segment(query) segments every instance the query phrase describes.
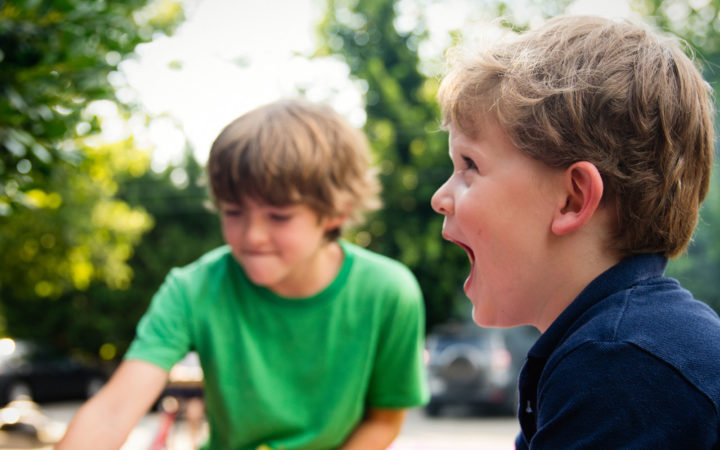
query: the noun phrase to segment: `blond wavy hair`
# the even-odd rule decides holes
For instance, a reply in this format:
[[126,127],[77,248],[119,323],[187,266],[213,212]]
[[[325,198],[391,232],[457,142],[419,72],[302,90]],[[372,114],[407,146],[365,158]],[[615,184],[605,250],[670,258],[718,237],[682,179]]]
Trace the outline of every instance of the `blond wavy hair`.
[[697,223],[700,206],[708,191],[712,164],[714,135],[711,90],[678,39],[657,32],[644,25],[587,16],[564,16],[551,19],[540,27],[515,37],[493,42],[484,47],[458,46],[448,52],[449,71],[442,81],[438,96],[442,109],[445,128],[452,124],[470,138],[476,137],[483,115],[492,114],[515,145],[527,155],[555,168],[565,168],[578,161],[589,161],[599,169],[604,183],[603,203],[616,206],[618,222],[613,232],[611,247],[623,254],[659,252],[668,257],[677,256],[687,248]]

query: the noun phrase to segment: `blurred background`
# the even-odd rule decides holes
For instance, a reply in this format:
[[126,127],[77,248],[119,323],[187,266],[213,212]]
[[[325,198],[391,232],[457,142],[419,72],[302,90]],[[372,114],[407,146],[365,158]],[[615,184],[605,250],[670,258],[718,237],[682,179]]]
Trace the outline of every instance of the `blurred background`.
[[[435,96],[443,66],[443,52],[462,36],[484,30],[484,24],[502,17],[507,29],[523,29],[542,19],[566,12],[640,18],[685,39],[714,89],[720,78],[720,0],[509,0],[266,0],[0,0],[0,338],[0,363],[19,346],[37,346],[59,357],[89,369],[79,392],[86,396],[97,385],[95,368],[110,374],[133,338],[135,325],[170,268],[188,263],[222,242],[217,219],[206,207],[207,191],[203,168],[212,140],[230,120],[259,105],[283,96],[304,95],[315,101],[328,102],[367,133],[384,183],[384,209],[346,236],[351,241],[402,261],[416,273],[425,294],[428,332],[469,319],[471,307],[460,288],[469,268],[464,251],[441,240],[442,218],[430,209],[430,197],[450,172],[446,133],[441,130]],[[713,308],[720,311],[720,238],[720,188],[716,169],[695,237],[686,255],[670,263],[669,272]],[[34,391],[26,382],[19,392]]]

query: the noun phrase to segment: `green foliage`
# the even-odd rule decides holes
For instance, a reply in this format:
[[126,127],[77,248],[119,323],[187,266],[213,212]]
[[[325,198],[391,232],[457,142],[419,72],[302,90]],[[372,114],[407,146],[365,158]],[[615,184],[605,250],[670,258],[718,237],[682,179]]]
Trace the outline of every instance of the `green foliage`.
[[83,157],[81,149],[60,144],[74,138],[80,124],[87,131],[97,131],[97,124],[83,120],[82,113],[90,103],[98,99],[114,99],[114,89],[107,76],[117,69],[117,64],[140,43],[149,41],[155,31],[169,31],[181,17],[179,6],[168,0],[146,6],[149,0],[107,1],[83,0],[16,0],[0,2],[0,123],[0,214],[9,215],[15,208],[27,206],[25,191],[46,184],[56,165],[75,164]]
[[125,263],[142,233],[150,228],[153,220],[141,209],[133,208],[113,197],[117,186],[114,178],[119,174],[130,171],[144,171],[147,166],[147,154],[135,148],[132,139],[116,143],[84,147],[84,158],[74,167],[59,164],[49,173],[42,185],[24,193],[25,208],[20,208],[10,216],[0,218],[2,237],[0,241],[0,259],[3,269],[0,276],[4,294],[22,298],[46,297],[54,298],[69,290],[86,290],[91,282],[97,279],[116,289],[125,289],[129,286],[131,274]]
[[[152,218],[140,207],[133,207],[116,196],[118,185],[144,173],[149,165],[149,149],[139,149],[131,135],[111,140],[102,134],[105,119],[121,123],[129,118],[134,107],[117,102],[112,81],[119,62],[132,53],[137,44],[151,40],[155,32],[169,32],[183,17],[178,2],[167,0],[98,1],[94,0],[16,0],[0,2],[0,315],[5,317],[0,329],[19,337],[48,337],[64,329],[81,303],[73,294],[89,289],[97,281],[112,289],[128,289],[133,273],[127,263],[142,234],[152,226]],[[111,117],[98,113],[102,109],[112,111]],[[102,321],[88,313],[87,321]]]
[[[106,349],[105,359],[116,359],[122,356],[133,337],[137,322],[147,308],[152,297],[171,268],[188,264],[210,249],[223,244],[217,216],[204,205],[207,196],[203,170],[193,158],[186,158],[186,162],[178,167],[170,167],[160,173],[149,171],[139,177],[128,179],[119,186],[117,197],[136,209],[142,209],[153,218],[155,225],[135,247],[128,264],[133,273],[131,288],[127,290],[114,289],[103,283],[94,283],[85,291],[68,291],[56,300],[38,298],[13,302],[14,308],[8,308],[7,320],[23,324],[13,327],[18,335],[31,335],[37,338],[52,339],[63,346],[96,356],[99,349]],[[185,180],[179,185],[173,182],[173,178]],[[52,314],[46,314],[52,308]]]

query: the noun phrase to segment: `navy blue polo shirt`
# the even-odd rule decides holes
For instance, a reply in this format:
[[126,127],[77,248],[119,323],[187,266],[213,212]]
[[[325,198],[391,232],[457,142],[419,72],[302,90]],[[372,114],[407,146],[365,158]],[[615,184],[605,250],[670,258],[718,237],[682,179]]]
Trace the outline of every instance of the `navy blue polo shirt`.
[[659,254],[634,256],[620,262],[590,283],[546,331],[531,349],[519,379],[520,396],[519,415],[521,431],[516,440],[516,448],[549,449],[595,448],[610,449],[720,449],[720,320],[715,312],[705,304],[697,300],[675,280],[663,276],[667,260]]

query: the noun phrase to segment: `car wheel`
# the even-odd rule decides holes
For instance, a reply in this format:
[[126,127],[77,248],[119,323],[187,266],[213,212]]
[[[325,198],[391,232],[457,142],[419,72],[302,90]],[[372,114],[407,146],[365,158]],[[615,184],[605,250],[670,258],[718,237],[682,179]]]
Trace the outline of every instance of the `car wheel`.
[[24,399],[25,400],[32,400],[32,392],[30,386],[26,382],[20,381],[15,381],[10,384],[7,392],[8,394],[7,396],[8,402]]
[[105,384],[105,380],[98,377],[94,377],[89,379],[86,385],[85,394],[86,398],[90,398],[100,391]]

